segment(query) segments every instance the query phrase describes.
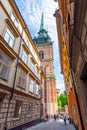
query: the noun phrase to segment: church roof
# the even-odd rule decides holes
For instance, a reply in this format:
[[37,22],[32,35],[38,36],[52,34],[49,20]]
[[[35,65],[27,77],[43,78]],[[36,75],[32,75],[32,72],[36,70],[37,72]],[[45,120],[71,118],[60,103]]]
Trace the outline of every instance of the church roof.
[[35,36],[33,40],[35,44],[44,44],[51,43],[51,39],[48,34],[48,33],[44,28],[44,23],[43,14],[42,12],[41,22],[39,32],[38,31],[38,36],[36,38]]

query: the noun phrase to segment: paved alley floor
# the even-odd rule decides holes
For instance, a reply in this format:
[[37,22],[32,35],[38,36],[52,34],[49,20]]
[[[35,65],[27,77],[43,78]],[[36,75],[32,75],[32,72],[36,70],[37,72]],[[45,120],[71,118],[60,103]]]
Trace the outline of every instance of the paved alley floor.
[[67,122],[67,124],[65,127],[63,120],[59,120],[55,122],[54,120],[50,120],[44,123],[41,123],[31,127],[32,128],[25,129],[28,130],[76,130],[72,124],[70,126]]

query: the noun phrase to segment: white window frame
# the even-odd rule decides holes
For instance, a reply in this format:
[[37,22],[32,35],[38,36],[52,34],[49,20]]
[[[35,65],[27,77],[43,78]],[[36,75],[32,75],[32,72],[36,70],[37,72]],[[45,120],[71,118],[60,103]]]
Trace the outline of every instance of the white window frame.
[[27,64],[28,57],[27,53],[23,50],[22,57],[23,62],[26,64]]
[[36,67],[36,75],[40,80],[40,74],[38,69]]
[[[0,53],[2,56],[4,60],[4,62],[0,57],[0,65],[1,63],[0,68],[0,78],[2,78],[6,80],[7,80],[8,76],[11,63],[11,62],[8,57],[6,57],[1,51]],[[5,69],[5,71],[6,71],[5,67],[6,69],[7,67],[7,72],[5,72],[2,70]],[[4,74],[6,73],[6,75]],[[3,74],[3,75],[2,76],[2,74]]]
[[15,38],[11,31],[7,28],[4,36],[5,41],[9,44],[9,46],[13,48]]
[[30,78],[29,87],[29,91],[33,93],[34,93],[34,84],[35,82],[33,78]]
[[14,14],[12,12],[11,17],[11,19],[16,27],[17,29],[18,27],[18,22]]
[[35,73],[35,65],[33,61],[31,59],[31,66],[30,67],[33,73]]
[[40,85],[36,84],[36,90],[35,94],[39,96],[39,86]]
[[24,38],[24,40],[27,46],[29,47],[29,42],[27,38]]

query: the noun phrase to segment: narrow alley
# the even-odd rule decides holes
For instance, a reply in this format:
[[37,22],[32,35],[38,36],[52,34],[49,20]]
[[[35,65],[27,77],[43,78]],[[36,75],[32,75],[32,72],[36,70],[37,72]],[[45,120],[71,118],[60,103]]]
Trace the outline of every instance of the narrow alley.
[[0,0],[0,130],[87,130],[87,0]]
[[56,122],[53,120],[49,120],[49,121],[41,123],[31,127],[32,128],[25,129],[28,130],[76,130],[74,126],[71,124],[69,125],[67,122],[66,126],[63,121],[64,120],[57,120]]

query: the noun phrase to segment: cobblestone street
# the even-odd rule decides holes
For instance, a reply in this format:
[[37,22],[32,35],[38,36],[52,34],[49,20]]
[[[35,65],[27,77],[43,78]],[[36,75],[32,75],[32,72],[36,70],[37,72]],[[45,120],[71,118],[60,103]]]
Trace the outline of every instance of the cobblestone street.
[[30,128],[26,129],[27,130],[76,130],[72,124],[70,126],[67,122],[67,124],[65,127],[63,120],[60,120],[55,122],[54,120],[51,120],[44,123],[41,123]]

